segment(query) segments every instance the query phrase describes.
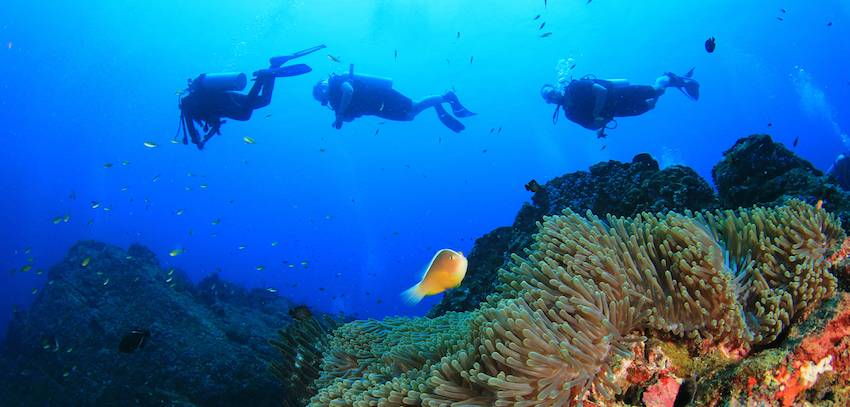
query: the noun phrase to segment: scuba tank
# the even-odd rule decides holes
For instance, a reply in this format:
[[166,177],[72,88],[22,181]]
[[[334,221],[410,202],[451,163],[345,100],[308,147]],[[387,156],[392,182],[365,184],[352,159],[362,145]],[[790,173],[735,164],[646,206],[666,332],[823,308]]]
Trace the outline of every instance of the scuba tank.
[[237,73],[223,73],[201,74],[191,82],[191,87],[199,91],[240,91],[244,89],[247,83],[247,76],[243,73],[239,72]]
[[351,64],[350,69],[347,76],[353,80],[359,81],[367,85],[379,88],[384,88],[388,89],[392,88],[392,79],[388,78],[364,74],[355,74],[354,71],[353,64]]

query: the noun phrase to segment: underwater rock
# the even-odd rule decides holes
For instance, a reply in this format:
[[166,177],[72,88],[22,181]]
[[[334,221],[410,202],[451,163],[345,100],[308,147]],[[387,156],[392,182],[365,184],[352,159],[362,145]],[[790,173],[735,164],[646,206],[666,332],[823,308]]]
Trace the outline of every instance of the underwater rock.
[[532,235],[537,232],[536,222],[546,216],[559,215],[566,207],[581,215],[589,209],[595,213],[631,217],[641,212],[661,212],[691,210],[713,210],[719,208],[719,203],[710,185],[691,168],[677,165],[660,170],[657,162],[646,154],[638,154],[631,164],[614,161],[601,162],[590,167],[590,171],[580,171],[550,180],[532,196],[532,203],[524,203],[512,226],[499,228],[478,239],[468,257],[469,265],[466,278],[460,288],[447,291],[439,303],[430,310],[427,317],[436,317],[448,311],[464,311],[476,308],[494,289],[498,269],[507,265],[510,261],[509,253],[520,253],[533,242]]
[[712,168],[712,175],[723,208],[751,207],[755,205],[774,206],[783,204],[792,198],[798,198],[814,205],[819,199],[824,201],[824,208],[837,214],[842,221],[845,231],[850,231],[850,194],[843,190],[834,179],[816,168],[808,161],[801,158],[780,143],[774,142],[768,134],[755,134],[738,140],[733,147],[725,151],[722,159]]
[[[30,310],[16,313],[8,329],[6,347],[0,354],[0,362],[4,367],[0,380],[3,405],[131,405],[276,406],[287,392],[267,370],[267,365],[278,357],[277,351],[268,345],[267,339],[292,320],[285,312],[293,306],[284,298],[259,289],[250,291],[212,275],[201,281],[196,288],[182,270],[162,270],[155,255],[143,246],[134,245],[127,251],[99,242],[79,242],[69,249],[66,258],[52,266],[48,272],[49,282],[39,293]],[[144,347],[130,354],[121,353],[117,348],[122,337],[135,328],[151,331]]]

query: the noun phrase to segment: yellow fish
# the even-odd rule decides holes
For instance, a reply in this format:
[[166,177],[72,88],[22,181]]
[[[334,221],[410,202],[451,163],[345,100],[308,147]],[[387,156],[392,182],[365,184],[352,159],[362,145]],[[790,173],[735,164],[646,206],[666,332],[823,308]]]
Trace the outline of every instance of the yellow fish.
[[450,288],[459,287],[466,273],[468,265],[468,260],[463,256],[462,252],[458,252],[448,249],[443,249],[437,252],[426,269],[421,281],[409,289],[401,293],[402,300],[409,306],[414,306],[420,302],[424,296],[438,294]]
[[65,215],[63,219],[64,222],[68,222],[68,221],[70,217],[70,213],[69,213]]
[[200,184],[201,189],[202,188],[205,188],[209,185],[205,184]]
[[179,254],[185,251],[186,250],[180,249],[175,249],[169,252],[169,253],[171,257],[177,256]]
[[104,163],[104,168],[108,168],[112,166],[112,164],[110,163],[106,163],[105,165]]
[[122,161],[122,165],[126,165],[130,164],[130,161]]
[[276,242],[272,242],[271,245],[274,246],[278,244],[280,242],[274,241]]
[[21,268],[21,273],[23,273],[29,271],[32,267],[32,265],[25,265],[25,266]]
[[257,269],[259,271],[261,271],[265,269],[265,266],[258,266]]
[[160,146],[153,142],[146,142],[143,144],[147,147],[152,148],[158,147]]
[[256,144],[256,141],[249,137],[245,137],[243,138],[246,144]]
[[277,291],[278,290],[272,287],[268,287],[267,290],[268,292],[272,293],[276,293]]
[[91,259],[89,258],[85,258],[82,263],[83,268],[84,267],[88,265]]
[[212,222],[212,225],[216,225],[222,220],[220,219],[215,220],[217,221]]
[[56,224],[57,224],[62,221],[62,217],[60,216],[61,217],[57,217],[53,219],[53,223]]
[[326,56],[331,60],[338,63],[341,63],[341,60],[336,57],[333,56],[329,54]]
[[181,95],[185,93],[184,91],[180,90],[179,90],[175,92],[175,95]]

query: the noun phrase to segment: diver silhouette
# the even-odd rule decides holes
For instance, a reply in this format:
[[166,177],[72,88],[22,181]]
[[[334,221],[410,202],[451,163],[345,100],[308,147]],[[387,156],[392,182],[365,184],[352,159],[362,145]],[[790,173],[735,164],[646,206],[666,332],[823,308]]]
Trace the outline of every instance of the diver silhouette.
[[[247,94],[237,93],[246,87],[247,78],[244,73],[200,74],[196,79],[189,79],[189,85],[178,102],[181,113],[181,120],[183,131],[183,144],[188,144],[186,134],[188,133],[193,143],[201,150],[209,139],[215,134],[220,134],[220,126],[225,123],[224,117],[245,122],[250,118],[254,110],[268,105],[271,101],[275,78],[300,75],[310,72],[311,68],[305,64],[283,66],[287,61],[309,54],[325,47],[325,45],[320,45],[290,55],[280,56],[270,58],[270,68],[254,72],[254,83]],[[195,123],[201,125],[205,133],[202,140]]]
[[[599,137],[605,137],[604,130],[616,128],[615,117],[633,116],[642,114],[654,108],[658,99],[669,86],[677,87],[687,96],[695,101],[699,99],[699,83],[692,78],[693,68],[687,74],[681,77],[669,72],[658,78],[653,86],[643,85],[630,85],[627,80],[604,80],[588,75],[578,80],[573,80],[566,86],[559,90],[553,85],[544,85],[541,90],[541,95],[547,103],[558,105],[553,116],[553,123],[557,122],[558,109],[563,108],[568,119],[590,130],[596,130]],[[606,127],[611,120],[615,123],[614,127]]]

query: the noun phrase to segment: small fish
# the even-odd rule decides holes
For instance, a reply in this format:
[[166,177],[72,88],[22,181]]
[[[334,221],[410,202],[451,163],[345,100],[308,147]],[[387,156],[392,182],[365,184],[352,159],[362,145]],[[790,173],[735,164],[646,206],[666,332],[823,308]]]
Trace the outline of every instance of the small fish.
[[106,286],[108,284],[109,280],[109,278],[108,278],[104,281],[103,285]]
[[323,148],[320,148],[319,151],[320,152],[322,152],[327,151]]
[[[171,142],[173,144],[179,144],[180,142],[180,141],[176,139],[172,139]],[[223,120],[222,123],[224,122]]]
[[240,250],[245,248],[247,246],[245,245],[241,245],[238,247]]
[[356,203],[354,199],[355,198],[350,198],[353,203]]
[[256,144],[256,142],[251,138],[246,136],[242,139],[244,140],[246,144]]
[[187,191],[191,191],[193,189],[191,187],[187,187],[185,188]]
[[536,180],[532,179],[529,183],[525,185],[525,189],[534,193],[536,193],[542,190],[543,189],[538,183]]
[[171,257],[177,256],[179,254],[185,251],[186,250],[180,249],[175,249],[169,252],[169,253]]
[[186,174],[190,177],[194,177],[196,175],[192,173],[190,173]]
[[799,137],[800,136],[796,137],[793,143],[793,147],[796,147],[798,145]]
[[420,282],[415,285],[401,294],[402,300],[409,306],[414,306],[420,302],[424,296],[438,294],[448,289],[458,287],[461,283],[466,273],[468,265],[468,260],[463,256],[462,252],[458,252],[448,249],[442,249],[435,254],[427,268]]
[[715,49],[716,45],[715,39],[716,38],[712,37],[708,39],[707,39],[705,43],[705,48],[708,53],[712,53]]
[[126,186],[124,187],[123,188],[122,186],[121,191],[125,191],[130,187]]
[[607,146],[608,145],[603,145],[603,146],[600,150],[600,151],[604,150]]
[[304,265],[308,264],[310,262],[306,261],[302,261],[301,264]]
[[172,275],[173,273],[176,269],[172,269],[174,268],[170,269],[168,272],[168,275]]
[[268,287],[267,290],[268,292],[272,293],[276,293],[278,290],[272,287]]
[[538,15],[532,20],[538,20],[541,16],[542,15]]
[[76,196],[74,191],[72,190],[70,190],[71,193],[69,197],[74,200],[76,199]]
[[212,233],[212,237],[215,237],[217,234],[217,232],[213,232],[215,233]]
[[43,274],[44,270],[40,269],[36,271],[36,274],[40,275]]
[[33,262],[35,259],[34,257],[30,257],[26,260],[29,262]]
[[38,288],[35,288],[31,290],[31,294],[36,294],[38,290]]
[[576,64],[574,64],[568,69],[570,70],[574,69],[576,66]]
[[548,32],[544,34],[539,37],[548,37],[552,35],[552,32]]
[[31,249],[31,247],[29,247],[25,249],[24,252],[26,254],[30,253]]
[[152,148],[160,147],[160,146],[153,142],[146,142],[143,144],[147,147]]
[[280,243],[276,241],[271,243],[272,246],[275,246]]
[[120,342],[119,346],[119,350],[124,353],[133,353],[136,349],[140,349],[144,347],[147,338],[151,337],[149,330],[141,331],[137,329],[133,329],[131,332],[123,336]]
[[302,305],[289,310],[289,314],[295,319],[303,322],[304,321],[313,317],[307,306]]
[[91,258],[89,257],[85,258],[81,263],[83,267],[86,267],[90,262]]
[[152,181],[155,182],[160,176],[160,174],[158,174],[154,177],[153,177]]
[[265,266],[258,266],[257,269],[259,271],[261,271],[265,269]]
[[450,62],[448,58],[446,59],[447,61],[447,65],[450,65]]
[[70,217],[70,213],[69,213],[65,215],[63,219],[64,222],[68,222]]
[[104,168],[109,168],[114,164],[109,163],[105,163],[107,164],[104,164]]
[[768,123],[767,125],[768,127],[772,126],[772,123]]
[[32,267],[32,265],[26,265],[21,268],[21,273],[23,273],[29,271]]
[[122,165],[128,165],[132,162],[129,161],[122,161]]
[[780,17],[775,17],[780,21],[785,21]]
[[816,209],[820,210],[821,208],[822,210],[823,202],[825,201],[821,200],[818,200],[817,204],[816,205]]
[[325,217],[329,219],[333,217],[333,215],[327,215],[327,216]]
[[102,202],[92,201],[91,200],[92,206],[93,209],[99,207],[101,203]]
[[377,135],[380,129],[376,129],[375,135]]
[[170,283],[173,279],[173,277],[168,277],[170,278],[167,278],[165,282],[168,283]]
[[93,222],[93,220],[91,220],[87,222],[87,226],[90,226]]
[[342,61],[336,57],[333,56],[329,54],[326,56],[331,60],[338,63],[341,63]]
[[495,130],[495,128],[491,128],[490,133],[494,132]]
[[180,90],[179,90],[175,92],[175,95],[181,95],[185,93],[184,91]]
[[502,127],[500,126],[497,132],[498,133],[500,133],[502,129]]
[[544,28],[544,27],[546,23],[547,22],[543,22],[539,28],[539,30],[543,28]]
[[828,26],[832,26],[833,24],[833,22],[830,22],[826,25]]
[[209,185],[205,184],[200,184],[201,189],[202,188],[205,188]]
[[470,59],[470,67],[472,64],[473,60],[474,56],[473,55]]
[[489,150],[485,149],[481,152],[485,153]]
[[269,114],[264,117],[266,119],[267,119],[273,114]]
[[395,50],[394,53],[394,60],[397,60],[397,50]]
[[53,223],[56,224],[60,223],[62,220],[62,216],[58,216],[60,217],[57,217],[53,219]]
[[784,12],[785,14],[786,10],[781,8],[780,10],[783,14]]

